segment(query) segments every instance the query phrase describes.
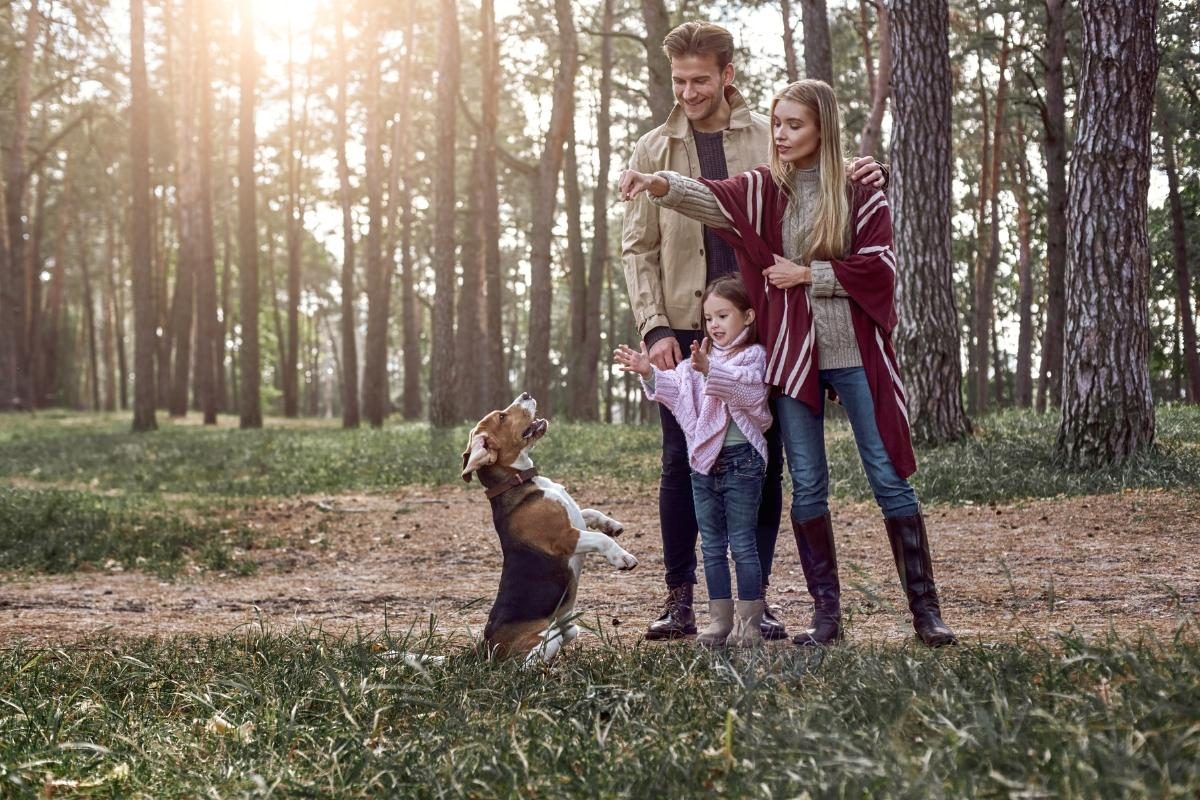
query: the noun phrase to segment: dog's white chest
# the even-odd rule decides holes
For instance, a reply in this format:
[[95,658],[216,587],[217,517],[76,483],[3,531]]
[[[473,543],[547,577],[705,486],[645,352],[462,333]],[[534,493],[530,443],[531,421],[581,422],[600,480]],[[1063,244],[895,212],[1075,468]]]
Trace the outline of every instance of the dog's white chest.
[[572,525],[580,529],[585,529],[586,527],[580,508],[567,492],[563,486],[547,478],[537,475],[533,480],[546,496],[562,504],[566,509]]

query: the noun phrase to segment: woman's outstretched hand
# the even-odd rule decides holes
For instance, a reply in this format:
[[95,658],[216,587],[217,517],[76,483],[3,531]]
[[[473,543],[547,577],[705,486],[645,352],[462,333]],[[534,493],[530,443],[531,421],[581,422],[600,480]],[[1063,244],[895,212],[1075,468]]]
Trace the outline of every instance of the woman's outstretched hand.
[[619,344],[613,353],[614,362],[621,366],[623,372],[633,372],[647,379],[652,374],[653,368],[649,358],[645,343],[643,341],[640,345],[640,352],[636,351],[624,344]]
[[627,201],[633,199],[643,192],[648,192],[657,197],[665,196],[669,187],[665,179],[656,175],[643,173],[633,170],[625,170],[620,177],[618,186],[621,199]]
[[797,264],[776,254],[774,256],[775,262],[773,266],[767,268],[764,273],[771,285],[779,289],[787,289],[797,286],[811,284],[812,280],[811,268]]
[[708,376],[710,365],[709,354],[711,347],[709,339],[706,336],[701,343],[692,342],[690,347],[691,353],[691,361],[693,369],[706,377]]

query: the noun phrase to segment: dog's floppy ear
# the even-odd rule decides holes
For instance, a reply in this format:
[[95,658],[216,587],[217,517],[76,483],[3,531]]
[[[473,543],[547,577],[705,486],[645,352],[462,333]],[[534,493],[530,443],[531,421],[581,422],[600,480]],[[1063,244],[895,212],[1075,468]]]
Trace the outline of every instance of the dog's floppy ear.
[[470,482],[472,473],[481,467],[494,463],[497,458],[497,453],[489,448],[489,443],[486,434],[476,434],[472,438],[468,448],[463,453],[463,466],[462,477],[465,482]]

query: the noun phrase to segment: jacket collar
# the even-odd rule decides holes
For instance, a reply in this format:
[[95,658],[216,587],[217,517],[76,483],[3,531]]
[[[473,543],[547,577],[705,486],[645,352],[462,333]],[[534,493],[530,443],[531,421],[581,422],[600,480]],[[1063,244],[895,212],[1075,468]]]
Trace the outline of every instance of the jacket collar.
[[[728,130],[734,130],[748,127],[753,123],[750,109],[744,98],[733,85],[725,88],[725,96],[731,108]],[[663,126],[662,135],[674,138],[688,138],[692,133],[690,123],[680,105],[677,102]]]

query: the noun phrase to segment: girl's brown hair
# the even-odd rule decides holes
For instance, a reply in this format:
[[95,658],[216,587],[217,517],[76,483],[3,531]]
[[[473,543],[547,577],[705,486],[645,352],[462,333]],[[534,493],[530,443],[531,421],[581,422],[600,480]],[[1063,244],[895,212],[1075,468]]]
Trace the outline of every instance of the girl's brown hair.
[[[701,299],[701,330],[704,337],[708,336],[707,324],[703,314],[703,307],[711,295],[715,295],[729,301],[741,312],[753,310],[747,289],[740,275],[736,273],[731,273],[714,279],[706,286]],[[757,336],[757,314],[755,319],[750,322],[746,329],[745,337],[736,349],[730,351],[731,355],[758,341]]]

